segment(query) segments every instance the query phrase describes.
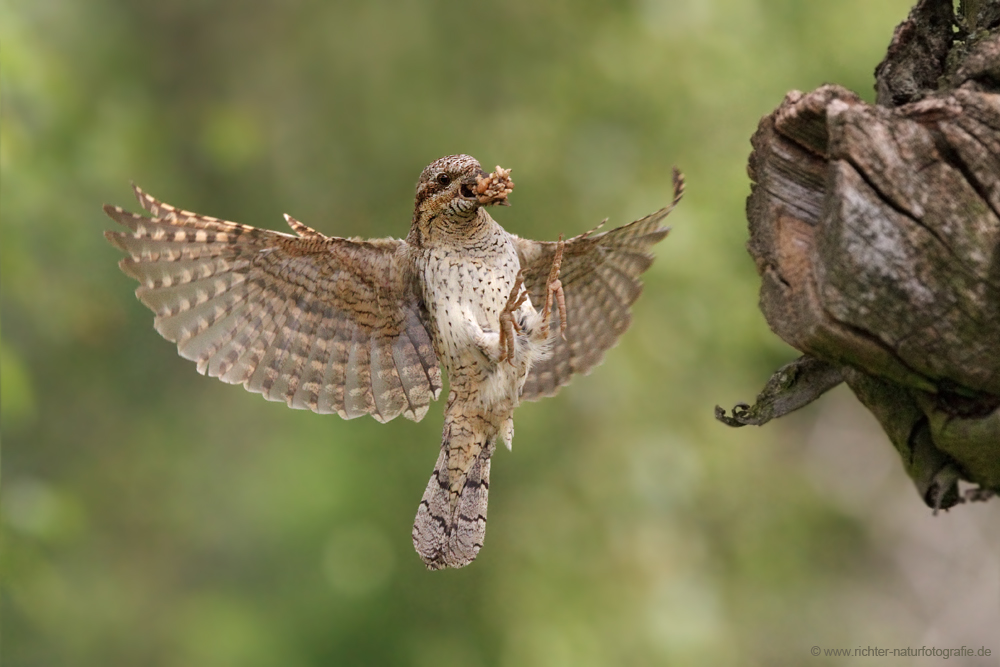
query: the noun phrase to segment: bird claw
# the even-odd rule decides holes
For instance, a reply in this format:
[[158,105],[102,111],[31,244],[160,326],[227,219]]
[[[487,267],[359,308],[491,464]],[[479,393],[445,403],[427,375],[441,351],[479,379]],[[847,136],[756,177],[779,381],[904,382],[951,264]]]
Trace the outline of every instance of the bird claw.
[[[514,364],[514,354],[515,332],[520,333],[520,327],[514,318],[514,314],[527,299],[529,295],[523,284],[523,268],[517,274],[506,305],[500,314],[499,361]],[[546,299],[542,314],[542,329],[545,339],[548,335],[553,305],[558,309],[560,334],[564,340],[567,323],[565,296],[559,277],[565,244],[561,235],[556,245],[551,268],[546,284]]]
[[523,287],[523,270],[520,270],[516,276],[514,285],[511,291],[506,305],[500,315],[500,333],[499,338],[500,362],[506,361],[513,365],[515,348],[515,333],[521,330],[513,315],[528,297],[528,292]]
[[565,296],[561,282],[559,278],[565,243],[560,234],[556,248],[549,276],[546,285],[546,300],[542,315],[543,325],[547,334],[554,302],[558,309],[560,336],[565,340],[565,334],[567,323]]

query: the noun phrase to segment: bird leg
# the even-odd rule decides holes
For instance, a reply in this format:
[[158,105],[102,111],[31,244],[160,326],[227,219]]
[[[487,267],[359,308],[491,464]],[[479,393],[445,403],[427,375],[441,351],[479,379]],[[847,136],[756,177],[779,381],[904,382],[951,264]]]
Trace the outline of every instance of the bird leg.
[[500,355],[499,362],[508,361],[512,366],[514,363],[515,331],[520,332],[520,328],[513,315],[517,310],[528,298],[528,291],[523,289],[523,269],[516,276],[514,285],[511,291],[506,305],[500,315],[500,330],[499,343]]
[[565,297],[562,285],[559,276],[565,243],[560,235],[556,248],[549,276],[546,285],[546,299],[542,314],[543,327],[547,335],[554,300],[558,309],[560,322],[559,327],[561,336],[565,341],[565,332],[567,324]]

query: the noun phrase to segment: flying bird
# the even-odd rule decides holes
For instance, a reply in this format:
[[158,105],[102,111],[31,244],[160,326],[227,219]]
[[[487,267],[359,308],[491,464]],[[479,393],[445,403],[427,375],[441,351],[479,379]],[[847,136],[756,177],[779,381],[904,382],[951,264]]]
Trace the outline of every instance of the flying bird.
[[148,217],[105,205],[106,214],[129,230],[104,232],[109,241],[128,255],[118,265],[140,283],[135,295],[155,313],[154,326],[163,337],[177,344],[180,355],[196,362],[199,371],[296,408],[353,418],[369,414],[382,423],[401,415],[419,422],[442,389],[441,366],[450,378],[440,454],[419,506],[412,532],[413,545],[428,568],[462,567],[474,561],[484,541],[491,456],[499,439],[509,447],[513,437],[513,413],[520,401],[552,396],[576,374],[590,371],[630,325],[630,307],[642,291],[638,276],[652,264],[651,246],[668,235],[662,222],[683,195],[683,176],[674,169],[674,199],[669,206],[630,224],[605,232],[591,231],[564,241],[536,242],[506,232],[488,213],[489,206],[506,205],[514,186],[507,168],[488,173],[469,155],[453,155],[434,161],[419,175],[410,230],[405,239],[330,238],[286,215],[294,235],[239,224],[179,209],[159,201],[135,186],[135,195]]

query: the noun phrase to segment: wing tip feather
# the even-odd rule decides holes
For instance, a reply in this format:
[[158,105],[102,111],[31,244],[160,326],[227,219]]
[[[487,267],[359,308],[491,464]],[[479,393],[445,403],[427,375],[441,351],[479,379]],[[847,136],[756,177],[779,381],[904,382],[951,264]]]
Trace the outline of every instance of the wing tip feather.
[[[112,245],[118,249],[123,251],[127,251],[122,240],[125,235],[121,232],[109,230],[105,230],[103,234],[106,240]],[[119,261],[119,265],[121,268],[121,264]]]
[[300,238],[323,238],[324,235],[308,226],[286,213],[283,216],[286,222],[293,231],[297,233]]

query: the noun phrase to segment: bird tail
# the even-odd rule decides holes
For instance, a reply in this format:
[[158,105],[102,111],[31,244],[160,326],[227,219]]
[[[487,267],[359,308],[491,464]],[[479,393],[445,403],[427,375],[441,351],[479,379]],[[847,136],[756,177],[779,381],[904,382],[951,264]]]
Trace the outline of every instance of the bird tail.
[[440,454],[418,508],[412,532],[413,545],[428,569],[435,570],[451,567],[458,568],[466,566],[475,559],[484,541],[486,526],[490,465],[497,437],[497,429],[481,418],[469,418],[462,415],[460,410],[449,409],[445,421]]

